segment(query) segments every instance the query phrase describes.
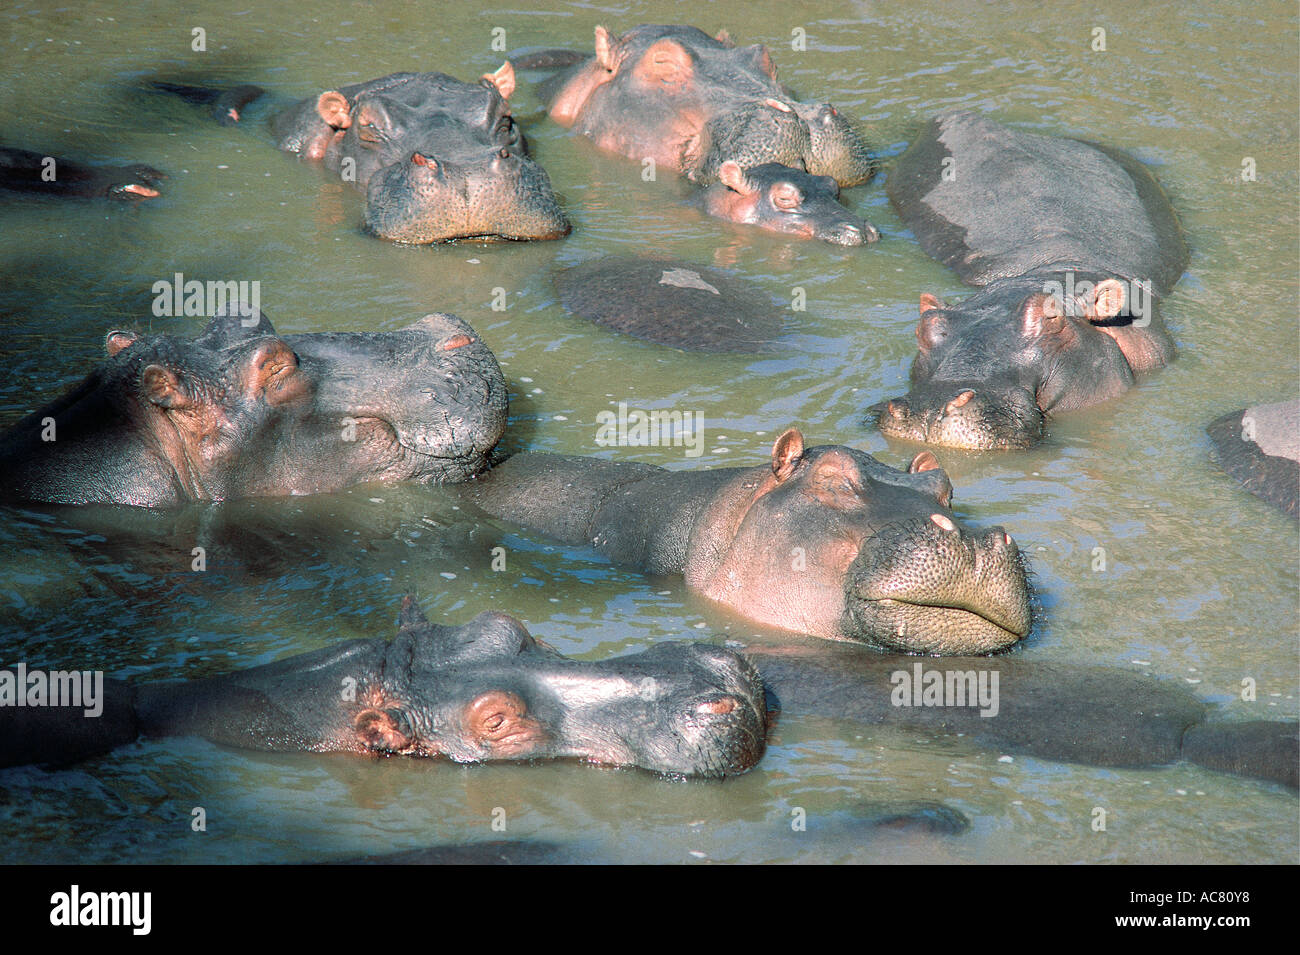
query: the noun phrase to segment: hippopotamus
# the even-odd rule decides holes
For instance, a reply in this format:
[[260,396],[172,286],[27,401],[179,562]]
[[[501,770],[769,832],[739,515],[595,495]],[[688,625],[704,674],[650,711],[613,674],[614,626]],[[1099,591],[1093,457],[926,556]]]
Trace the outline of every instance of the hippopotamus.
[[1007,649],[1029,634],[1033,617],[1024,561],[1013,539],[999,526],[978,533],[959,526],[949,506],[953,487],[930,452],[918,453],[905,473],[884,465],[865,453],[842,446],[806,447],[801,432],[790,428],[775,441],[769,466],[681,472],[648,465],[541,453],[519,453],[450,493],[489,514],[572,545],[589,545],[616,562],[656,575],[682,574],[688,588],[745,619],[784,630],[918,654],[989,653]]
[[765,163],[745,171],[733,159],[719,165],[717,180],[700,194],[700,201],[707,214],[732,222],[753,225],[770,231],[819,240],[842,246],[858,246],[879,240],[880,233],[874,226],[851,213],[839,203],[839,186],[833,177],[815,175],[777,163]]
[[[1300,784],[1300,724],[1290,721],[1230,722],[1210,719],[1216,711],[1180,684],[1116,668],[1032,660],[1020,654],[991,657],[952,657],[926,664],[916,659],[865,652],[860,647],[825,643],[816,647],[750,645],[744,650],[770,690],[769,708],[787,715],[817,715],[875,725],[891,725],[961,737],[979,746],[1038,758],[1109,767],[1159,766],[1186,760],[1214,770],[1273,781],[1295,788]],[[955,705],[916,705],[926,699],[915,677],[920,670],[923,686],[939,671],[941,696],[951,686],[962,691]],[[981,682],[997,689],[988,706],[977,705],[975,695]],[[901,674],[912,680],[900,697]]]
[[[1096,766],[1138,768],[1187,761],[1219,771],[1297,786],[1300,740],[1295,721],[1212,722],[1213,709],[1181,685],[1118,669],[1030,660],[1021,656],[951,657],[932,664],[844,644],[747,646],[743,653],[710,644],[665,642],[644,651],[589,664],[568,660],[537,640],[511,615],[489,611],[460,626],[431,625],[410,596],[403,601],[396,640],[358,639],[246,670],[190,681],[132,683],[110,679],[71,706],[16,706],[15,694],[31,693],[31,670],[0,670],[0,766],[71,764],[145,737],[197,735],[228,746],[261,751],[446,757],[459,762],[577,757],[588,762],[638,767],[669,776],[722,777],[746,772],[763,756],[768,725],[793,716],[825,716],[869,725],[903,727],[1009,753]],[[965,828],[960,815],[941,805],[876,802],[869,817],[880,827],[921,825],[933,831],[958,832]],[[921,689],[899,695],[900,677],[941,667],[941,688],[960,686],[971,694],[942,705],[916,705]],[[994,687],[995,693],[979,699],[979,686]],[[42,670],[50,694],[56,677]]]
[[1108,401],[1132,387],[1136,378],[1172,361],[1174,346],[1156,310],[1156,299],[1171,290],[1185,268],[1189,254],[1177,218],[1155,179],[1145,167],[1120,151],[1090,143],[1012,130],[978,113],[955,113],[932,119],[898,162],[886,185],[890,199],[925,251],[981,290],[953,306],[928,293],[920,296],[919,351],[912,368],[910,393],[873,408],[880,428],[886,435],[970,450],[1027,448],[1044,436],[1047,416]]
[[1206,427],[1221,466],[1253,493],[1294,517],[1300,517],[1300,398],[1288,401],[1255,406],[1226,414]]
[[[512,118],[508,100],[515,87],[514,69],[508,61],[474,85],[437,72],[399,73],[318,93],[279,113],[271,123],[279,148],[307,160],[318,161],[365,192],[364,229],[382,238],[401,243],[424,244],[461,239],[552,239],[566,236],[571,229],[542,167],[530,159],[525,138]],[[243,86],[230,90],[158,81],[152,86],[208,106],[222,121],[239,121],[241,109],[261,95],[258,86]]]
[[[87,719],[84,707],[0,705],[0,767],[36,762],[61,764],[99,754],[143,737],[197,735],[223,745],[268,752],[346,753],[450,759],[457,762],[575,758],[591,763],[641,768],[665,775],[716,778],[744,773],[765,751],[766,715],[763,686],[752,666],[733,650],[705,644],[666,642],[641,652],[593,663],[572,661],[534,639],[517,619],[489,611],[460,626],[431,625],[410,596],[403,601],[396,639],[358,639],[242,671],[192,681],[143,683],[104,681],[98,715]],[[16,671],[0,678],[0,691],[23,692]]]
[[116,165],[91,165],[73,160],[32,151],[0,146],[0,189],[27,194],[63,197],[107,198],[118,200],[141,200],[159,196],[159,184],[167,176],[155,168],[142,164]]
[[783,315],[766,296],[715,269],[684,261],[607,256],[558,272],[554,279],[562,306],[570,312],[633,337],[687,350],[713,352],[756,352],[765,350],[782,332]]
[[157,506],[248,497],[319,493],[371,481],[457,481],[482,470],[505,429],[507,388],[497,361],[466,322],[452,315],[430,314],[398,331],[379,333],[324,333],[278,336],[262,311],[236,301],[221,307],[195,339],[112,330],[105,337],[106,358],[78,385],[0,434],[0,500],[72,504],[103,503]]
[[722,163],[732,160],[745,170],[773,162],[833,178],[843,187],[867,182],[875,170],[866,145],[849,122],[831,105],[798,102],[776,79],[776,66],[764,45],[736,48],[725,32],[713,37],[690,26],[642,25],[617,37],[601,25],[595,29],[595,55],[576,64],[560,82],[548,113],[559,124],[591,139],[599,148],[679,173],[702,185],[716,180]]

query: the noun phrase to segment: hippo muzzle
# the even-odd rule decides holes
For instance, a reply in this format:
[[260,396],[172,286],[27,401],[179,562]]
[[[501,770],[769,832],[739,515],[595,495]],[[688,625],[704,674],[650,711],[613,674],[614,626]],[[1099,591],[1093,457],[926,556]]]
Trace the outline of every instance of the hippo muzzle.
[[412,152],[405,160],[391,164],[373,175],[368,184],[364,228],[384,239],[411,244],[429,244],[467,238],[523,240],[560,238],[572,229],[561,209],[546,172],[519,150],[503,146],[485,154],[444,158],[432,150]]
[[888,436],[939,446],[972,450],[1010,450],[1030,448],[1044,435],[1045,417],[1031,392],[1021,387],[991,388],[987,382],[956,382],[934,381],[915,389],[906,396],[883,402],[873,408],[881,432]]
[[846,636],[889,650],[923,654],[982,654],[1006,650],[1028,634],[1032,625],[1030,594],[1023,558],[1011,537],[1000,526],[972,534],[939,512],[926,519],[911,519],[868,540],[849,569],[845,582],[846,608],[844,628]]
[[392,333],[325,333],[286,337],[306,369],[316,371],[318,416],[334,419],[333,431],[341,436],[337,454],[356,459],[356,468],[374,467],[376,479],[446,482],[466,479],[485,468],[489,454],[504,432],[507,413],[506,382],[492,353],[468,324],[454,315],[434,313]]

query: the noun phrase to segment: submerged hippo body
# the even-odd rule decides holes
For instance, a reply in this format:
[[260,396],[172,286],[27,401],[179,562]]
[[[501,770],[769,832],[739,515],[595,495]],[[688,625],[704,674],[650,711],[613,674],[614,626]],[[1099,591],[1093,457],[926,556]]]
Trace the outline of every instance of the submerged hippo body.
[[980,449],[1028,447],[1043,435],[1047,415],[1100,403],[1126,392],[1138,375],[1158,369],[1172,360],[1174,348],[1154,305],[1180,278],[1189,256],[1176,217],[1152,175],[1130,156],[1088,143],[1014,131],[978,114],[951,114],[932,120],[899,162],[886,187],[891,200],[925,251],[981,290],[954,306],[922,294],[910,394],[877,407],[878,426],[888,435],[947,446]]
[[1011,538],[1000,527],[977,533],[960,529],[948,508],[952,487],[928,451],[917,456],[908,472],[895,471],[862,452],[838,446],[804,449],[802,434],[790,429],[775,442],[771,466],[675,473],[649,465],[535,453],[518,454],[455,493],[492,515],[572,544],[592,546],[612,560],[655,574],[683,574],[689,588],[751,621],[786,630],[914,653],[984,653],[1006,649],[1025,636],[1031,627],[1030,593],[1021,556]]
[[[1045,759],[1112,767],[1146,767],[1186,760],[1214,770],[1273,781],[1296,789],[1300,758],[1300,726],[1284,721],[1206,722],[1215,710],[1180,684],[1116,668],[1037,661],[1018,655],[925,661],[862,652],[861,648],[839,645],[815,647],[750,647],[745,651],[759,671],[773,698],[769,705],[789,716],[812,715],[965,738],[978,746]],[[937,698],[944,705],[921,704],[931,672],[942,676]],[[990,691],[980,699],[980,686]]]
[[[319,161],[366,193],[364,228],[380,237],[398,242],[423,244],[468,238],[491,239],[551,239],[567,235],[571,229],[544,170],[529,158],[526,141],[512,118],[508,101],[516,82],[509,62],[473,85],[441,73],[400,73],[324,92],[303,100],[277,116],[271,124],[280,149],[308,160]],[[157,82],[153,86],[211,106],[219,118],[239,117],[238,108],[261,92],[254,86],[229,92]]]
[[866,147],[850,124],[831,105],[798,103],[776,80],[776,68],[765,46],[735,47],[725,35],[714,38],[693,27],[644,25],[616,37],[603,27],[595,28],[595,55],[573,67],[550,104],[551,118],[593,140],[600,148],[640,161],[648,158],[699,183],[713,182],[723,161],[732,160],[745,169],[771,162],[833,177],[842,187],[866,182],[875,170]]
[[60,197],[106,198],[118,200],[137,200],[157,197],[159,182],[168,177],[158,170],[142,164],[120,165],[92,165],[28,150],[0,147],[0,190],[24,194]]
[[562,306],[570,312],[633,337],[687,350],[714,352],[762,352],[782,334],[783,317],[767,297],[718,270],[684,261],[606,256],[557,273],[555,282]]
[[1300,399],[1272,404],[1255,406],[1228,414],[1216,420],[1207,428],[1221,466],[1253,493],[1294,517],[1300,517]]
[[458,762],[568,758],[684,776],[721,777],[744,772],[757,762],[764,750],[766,716],[763,686],[749,662],[729,649],[700,644],[664,643],[643,652],[594,663],[575,662],[538,643],[517,620],[504,614],[486,612],[463,626],[429,625],[412,599],[406,598],[395,640],[357,640],[239,672],[184,683],[106,683],[104,713],[87,719],[77,707],[0,708],[0,766],[79,760],[145,736],[197,735],[225,745],[270,752],[346,753],[449,758]]
[[399,331],[383,333],[326,333],[278,336],[264,314],[236,303],[219,313],[194,340],[113,330],[106,337],[107,358],[78,386],[0,434],[0,501],[36,501],[73,504],[100,503],[164,506],[190,501],[317,493],[375,480],[456,481],[482,470],[505,428],[507,392],[496,359],[466,323],[452,315],[432,314]]

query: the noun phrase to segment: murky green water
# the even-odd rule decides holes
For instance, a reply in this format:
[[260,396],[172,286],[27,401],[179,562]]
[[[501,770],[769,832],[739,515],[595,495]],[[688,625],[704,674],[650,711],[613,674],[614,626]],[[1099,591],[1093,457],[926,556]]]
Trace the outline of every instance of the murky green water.
[[[275,151],[260,128],[221,130],[176,103],[127,93],[134,79],[153,70],[199,66],[294,97],[404,69],[438,69],[469,79],[498,66],[491,29],[504,27],[508,46],[589,46],[593,26],[682,21],[771,46],[785,83],[858,115],[883,154],[897,155],[920,119],[954,105],[990,109],[1005,122],[1124,146],[1155,167],[1188,229],[1193,261],[1164,311],[1181,353],[1174,366],[1119,400],[1058,422],[1041,448],[1009,456],[941,452],[966,519],[1006,525],[1032,557],[1047,618],[1024,654],[1150,672],[1222,704],[1221,719],[1297,718],[1297,525],[1240,489],[1211,463],[1203,424],[1229,410],[1298,393],[1297,346],[1297,27],[1293,3],[1166,5],[872,3],[819,5],[817,15],[787,3],[545,3],[543,11],[488,4],[345,3],[241,5],[84,3],[70,7],[11,0],[0,13],[0,131],[9,143],[69,155],[143,160],[172,174],[164,198],[140,208],[10,202],[0,210],[0,424],[10,422],[77,381],[99,354],[104,330],[125,324],[189,333],[197,322],[148,318],[150,284],[171,275],[261,281],[262,305],[281,331],[397,328],[433,309],[464,315],[493,347],[512,383],[512,445],[614,456],[595,446],[596,415],[613,404],[697,411],[707,422],[706,454],[692,462],[677,449],[638,449],[637,457],[671,467],[757,465],[780,430],[797,424],[814,443],[842,442],[900,464],[915,448],[889,443],[863,423],[863,408],[900,390],[912,357],[918,293],[962,294],[961,286],[902,233],[878,182],[846,192],[846,201],[883,229],[883,242],[865,251],[798,243],[714,222],[687,206],[683,184],[641,182],[640,165],[600,155],[547,122],[527,88],[515,108],[575,223],[563,243],[399,249],[359,234],[360,197]],[[721,784],[667,782],[643,773],[568,765],[494,766],[246,754],[187,739],[139,744],[66,772],[21,769],[0,774],[0,861],[268,861],[325,858],[492,838],[492,809],[505,808],[509,837],[579,842],[600,858],[669,861],[937,860],[941,861],[1297,861],[1297,802],[1293,792],[1188,766],[1121,772],[1020,758],[1007,762],[959,741],[877,730],[787,712],[755,771]],[[401,594],[415,591],[430,618],[461,622],[484,609],[506,609],[563,652],[596,660],[667,638],[753,639],[756,631],[709,611],[681,588],[612,568],[585,552],[547,546],[473,523],[432,491],[403,487],[147,515],[0,511],[0,659],[50,667],[103,668],[115,675],[173,679],[246,667],[349,638],[390,633]],[[687,355],[596,329],[558,309],[551,274],[599,254],[651,252],[725,267],[787,304],[797,286],[807,291],[807,311],[790,313],[782,349],[764,357]],[[974,821],[960,838],[866,841],[852,823],[862,801],[942,798]],[[201,541],[215,557],[206,575],[189,573],[190,549]],[[1106,834],[1090,831],[1093,806],[1111,810]],[[205,28],[210,54],[190,53],[192,27]],[[488,551],[506,545],[508,572],[492,573]],[[207,809],[208,832],[190,832],[191,807]],[[1238,699],[1243,677],[1258,681],[1258,702]],[[808,811],[808,832],[791,832],[792,807]],[[793,28],[807,31],[807,51],[790,50]],[[1106,29],[1107,51],[1091,51],[1094,27]],[[1257,181],[1241,181],[1243,157],[1255,159]],[[495,287],[506,289],[508,310],[490,309]],[[1107,570],[1092,570],[1095,547],[1106,549]]]

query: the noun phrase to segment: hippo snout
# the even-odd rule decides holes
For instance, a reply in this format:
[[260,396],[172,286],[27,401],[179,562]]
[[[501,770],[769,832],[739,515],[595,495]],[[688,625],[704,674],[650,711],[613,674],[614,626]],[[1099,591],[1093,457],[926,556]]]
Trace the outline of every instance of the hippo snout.
[[766,734],[766,701],[761,679],[749,660],[726,648],[702,644],[662,644],[645,654],[654,660],[656,670],[681,673],[681,682],[673,681],[662,687],[648,686],[645,680],[640,683],[641,697],[652,716],[631,722],[631,748],[638,753],[638,765],[669,775],[720,777],[744,773],[763,756]]
[[878,241],[880,237],[879,231],[869,223],[844,222],[836,224],[820,231],[816,237],[830,243],[848,247],[860,246]]
[[1023,557],[1011,536],[1001,526],[974,533],[963,529],[951,515],[938,511],[925,518],[913,518],[869,540],[851,567],[846,580],[846,635],[892,651],[933,654],[983,654],[1007,649],[1029,634],[1032,624],[1031,595]]
[[881,432],[889,436],[941,446],[973,450],[1005,450],[1029,448],[1041,438],[1045,429],[1045,420],[1033,394],[1021,387],[999,387],[977,382],[935,382],[901,397],[879,403],[871,408]]

